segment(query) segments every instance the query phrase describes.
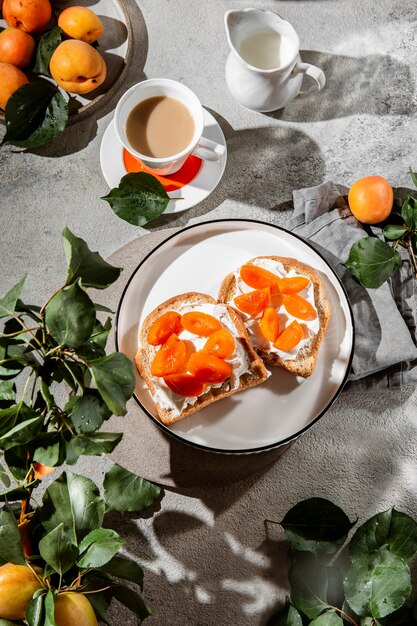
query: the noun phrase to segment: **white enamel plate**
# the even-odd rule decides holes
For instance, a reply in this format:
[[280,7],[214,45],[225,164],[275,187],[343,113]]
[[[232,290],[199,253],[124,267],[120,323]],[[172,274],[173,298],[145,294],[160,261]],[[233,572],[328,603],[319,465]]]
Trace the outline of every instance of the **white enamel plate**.
[[167,428],[159,422],[151,395],[138,374],[135,397],[140,406],[161,428],[172,436],[197,447],[223,453],[248,453],[271,449],[289,441],[300,435],[325,413],[339,394],[347,378],[352,358],[354,331],[351,309],[340,281],[326,261],[306,242],[287,231],[262,222],[247,220],[221,220],[199,224],[182,230],[164,241],[145,258],[132,275],[121,298],[117,315],[116,336],[116,347],[133,360],[137,349],[139,328],[146,316],[162,302],[176,295],[191,291],[207,293],[216,298],[220,284],[227,274],[253,257],[264,255],[289,256],[308,264],[318,271],[324,282],[332,309],[332,314],[313,374],[308,379],[302,379],[278,368],[270,368],[273,374],[265,383],[223,399]]

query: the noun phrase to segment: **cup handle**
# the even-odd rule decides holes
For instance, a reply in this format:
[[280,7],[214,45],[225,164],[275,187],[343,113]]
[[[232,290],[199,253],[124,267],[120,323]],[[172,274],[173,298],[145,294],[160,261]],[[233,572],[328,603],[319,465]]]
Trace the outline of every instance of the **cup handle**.
[[305,95],[322,90],[326,83],[326,78],[324,72],[319,68],[315,66],[308,63],[300,62],[295,65],[293,72],[295,74],[303,73],[308,76],[312,78],[315,82],[308,90],[303,90],[299,92],[299,95]]
[[204,137],[201,137],[197,145],[194,149],[192,153],[193,154],[204,160],[211,161],[218,161],[222,157],[225,152],[226,148],[222,145],[212,141]]

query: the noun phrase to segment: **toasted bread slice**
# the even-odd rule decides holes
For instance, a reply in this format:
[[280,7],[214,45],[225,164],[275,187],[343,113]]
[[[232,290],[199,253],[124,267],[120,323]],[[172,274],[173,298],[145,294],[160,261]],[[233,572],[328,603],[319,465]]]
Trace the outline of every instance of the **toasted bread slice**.
[[[147,316],[142,325],[139,336],[139,347],[135,359],[136,366],[154,399],[160,421],[165,425],[169,425],[190,415],[216,401],[264,382],[269,375],[261,359],[254,350],[248,338],[248,334],[240,317],[232,307],[218,304],[215,299],[208,295],[194,292],[190,292],[172,298],[161,304]],[[154,321],[164,313],[168,311],[184,312],[191,309],[198,311],[202,307],[208,305],[215,306],[215,312],[226,316],[227,327],[234,337],[236,344],[235,352],[231,359],[237,354],[244,355],[247,371],[234,381],[237,388],[233,388],[231,377],[218,386],[208,386],[207,390],[191,404],[184,402],[188,399],[171,392],[164,384],[162,380],[151,375],[151,365],[154,357],[159,347],[150,345],[147,339],[150,328]],[[178,405],[170,407],[165,401],[165,406],[159,401],[157,392],[161,390],[161,386]]]
[[[304,276],[310,280],[314,290],[314,305],[317,311],[319,326],[318,331],[303,343],[302,347],[290,358],[281,357],[277,352],[258,348],[250,332],[249,337],[253,341],[255,349],[266,364],[283,368],[296,375],[307,377],[311,375],[316,363],[320,346],[331,315],[331,307],[326,295],[324,284],[315,270],[309,266],[293,258],[273,256],[252,258],[247,264],[254,264],[257,259],[267,259],[282,264],[286,273],[294,270],[297,275]],[[233,300],[240,292],[237,284],[236,275],[232,273],[225,277],[219,291],[218,302],[233,304]],[[248,326],[248,316],[240,313],[246,326]]]

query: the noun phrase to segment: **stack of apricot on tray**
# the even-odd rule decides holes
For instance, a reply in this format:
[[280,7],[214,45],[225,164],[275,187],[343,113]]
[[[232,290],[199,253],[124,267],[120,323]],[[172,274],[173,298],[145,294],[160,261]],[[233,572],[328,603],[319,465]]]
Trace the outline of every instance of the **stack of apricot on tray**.
[[[102,56],[92,44],[98,40],[104,31],[100,18],[91,9],[81,6],[72,6],[65,9],[57,15],[57,30],[54,12],[49,0],[4,0],[0,5],[3,17],[7,24],[6,28],[0,32],[0,108],[5,109],[9,98],[23,85],[29,83],[34,73],[47,74],[64,90],[74,94],[86,94],[100,86],[106,78],[106,65]],[[35,60],[43,45],[43,63],[47,55],[46,71],[38,71]],[[52,42],[52,38],[47,39],[55,26],[55,46]]]

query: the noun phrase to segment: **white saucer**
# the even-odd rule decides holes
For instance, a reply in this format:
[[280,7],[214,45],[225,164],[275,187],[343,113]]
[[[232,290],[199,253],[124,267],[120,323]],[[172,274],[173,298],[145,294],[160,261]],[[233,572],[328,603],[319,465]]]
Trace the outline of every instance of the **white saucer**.
[[[219,183],[223,175],[227,158],[227,149],[225,137],[219,125],[211,113],[204,109],[204,118],[205,124],[203,133],[204,137],[218,143],[226,148],[224,153],[218,161],[203,161],[200,170],[192,181],[180,189],[168,192],[171,199],[164,213],[176,213],[190,208],[207,198]],[[100,151],[100,161],[103,175],[110,188],[118,187],[121,178],[127,174],[123,158],[123,147],[117,136],[113,119],[109,124],[103,136]]]

